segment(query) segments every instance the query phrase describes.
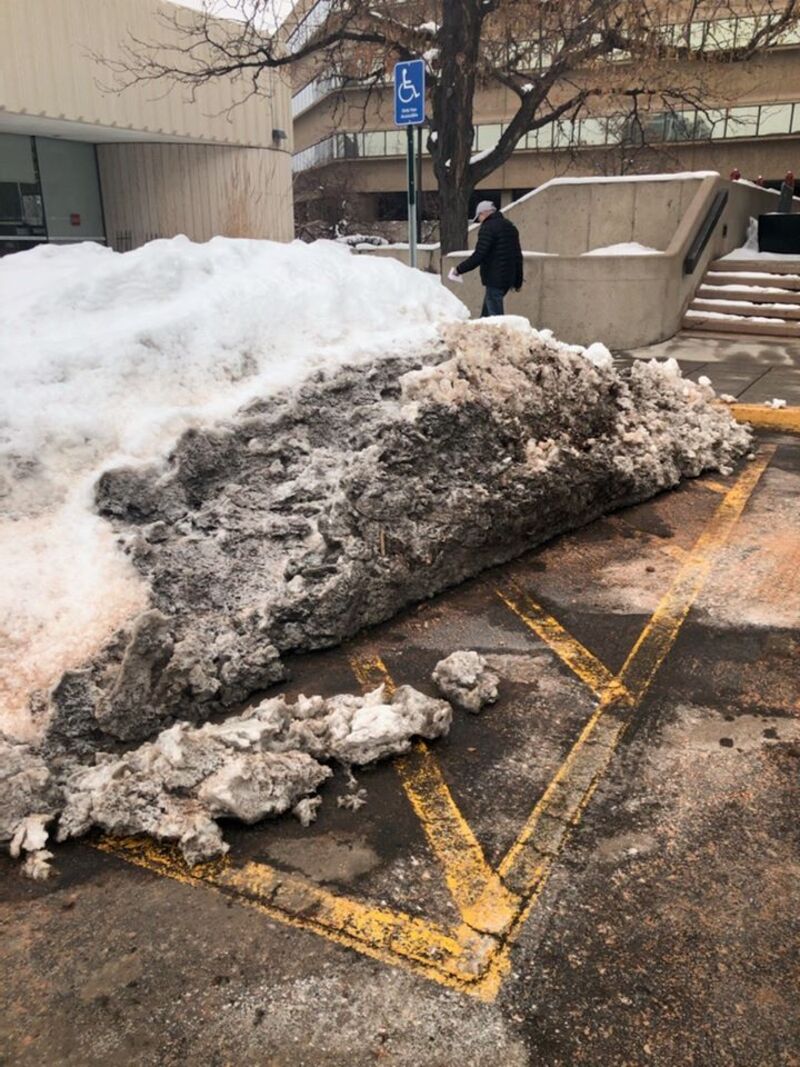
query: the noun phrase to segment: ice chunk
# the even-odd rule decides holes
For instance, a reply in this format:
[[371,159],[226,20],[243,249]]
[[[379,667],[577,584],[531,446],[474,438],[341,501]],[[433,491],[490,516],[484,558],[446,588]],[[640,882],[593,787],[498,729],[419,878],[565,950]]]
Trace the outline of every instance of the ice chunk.
[[479,713],[485,705],[497,701],[499,677],[489,669],[486,659],[475,651],[462,651],[455,652],[437,663],[432,674],[432,678],[438,689],[447,700],[459,707],[474,714]]

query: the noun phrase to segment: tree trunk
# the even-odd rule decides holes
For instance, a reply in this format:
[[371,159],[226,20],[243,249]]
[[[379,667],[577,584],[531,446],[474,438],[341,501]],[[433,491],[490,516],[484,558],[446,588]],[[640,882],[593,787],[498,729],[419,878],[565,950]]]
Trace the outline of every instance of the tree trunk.
[[467,248],[468,214],[470,197],[473,190],[465,184],[460,184],[451,180],[439,181],[440,229],[440,237],[442,254]]
[[482,20],[481,0],[442,0],[442,23],[440,31],[440,75],[432,96],[432,128],[437,133],[432,152],[440,199],[441,253],[465,248],[467,243],[468,209],[473,183],[469,172],[473,138],[473,102],[475,93]]

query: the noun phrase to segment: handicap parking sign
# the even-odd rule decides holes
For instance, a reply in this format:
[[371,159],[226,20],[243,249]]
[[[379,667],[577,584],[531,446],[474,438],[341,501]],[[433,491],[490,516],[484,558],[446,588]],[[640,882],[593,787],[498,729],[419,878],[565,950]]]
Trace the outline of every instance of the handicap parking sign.
[[421,124],[425,121],[425,65],[422,59],[396,63],[394,70],[394,82],[395,124],[401,126]]

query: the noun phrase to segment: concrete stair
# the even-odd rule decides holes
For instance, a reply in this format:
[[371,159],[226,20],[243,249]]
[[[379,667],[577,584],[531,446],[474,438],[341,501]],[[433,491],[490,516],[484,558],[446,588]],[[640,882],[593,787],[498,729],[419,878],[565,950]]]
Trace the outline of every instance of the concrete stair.
[[780,260],[725,259],[712,262],[684,316],[683,329],[689,331],[739,334],[800,339],[800,259],[786,257]]

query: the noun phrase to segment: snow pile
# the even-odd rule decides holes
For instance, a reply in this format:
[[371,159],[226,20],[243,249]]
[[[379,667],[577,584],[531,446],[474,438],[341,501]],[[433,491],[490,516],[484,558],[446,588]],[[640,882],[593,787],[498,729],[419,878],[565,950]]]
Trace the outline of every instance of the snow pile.
[[474,714],[479,713],[486,704],[493,703],[497,700],[499,680],[498,676],[489,669],[486,659],[475,651],[456,651],[437,664],[432,674],[432,680],[444,698],[456,706]]
[[584,256],[617,256],[640,255],[663,255],[662,251],[642,244],[638,242],[625,242],[608,246],[595,248],[583,253]]
[[439,343],[413,357],[380,360],[306,381],[301,388],[250,403],[235,418],[184,433],[166,463],[120,467],[104,472],[96,487],[96,506],[112,525],[149,590],[149,609],[125,623],[97,655],[65,675],[46,701],[48,745],[80,752],[150,736],[176,719],[199,720],[232,707],[284,676],[280,656],[337,644],[363,628],[554,535],[712,468],[726,472],[749,449],[750,433],[712,402],[712,391],[682,378],[676,363],[640,362],[617,372],[610,360],[565,347],[518,318],[443,326]]
[[98,473],[108,466],[159,459],[184,430],[232,414],[246,400],[298,384],[311,372],[415,350],[433,339],[437,323],[466,317],[467,311],[436,279],[389,259],[361,258],[335,242],[281,244],[218,238],[202,246],[178,237],[123,254],[89,243],[65,247],[47,246],[0,260],[0,370],[3,382],[0,403],[0,728],[20,736],[31,736],[26,704],[30,691],[55,684],[65,669],[86,659],[128,619],[148,606],[148,590],[117,546],[112,529],[93,512],[91,493]]

